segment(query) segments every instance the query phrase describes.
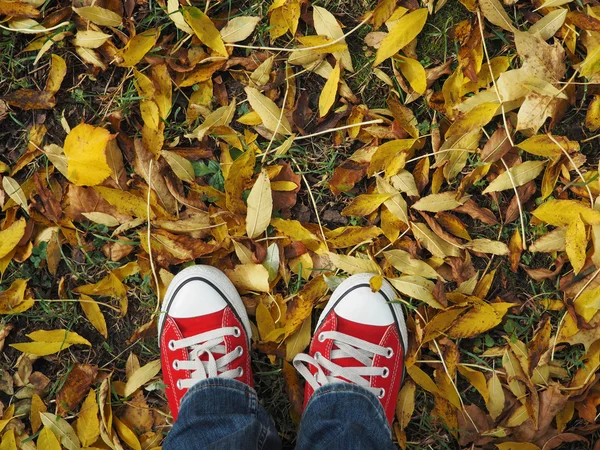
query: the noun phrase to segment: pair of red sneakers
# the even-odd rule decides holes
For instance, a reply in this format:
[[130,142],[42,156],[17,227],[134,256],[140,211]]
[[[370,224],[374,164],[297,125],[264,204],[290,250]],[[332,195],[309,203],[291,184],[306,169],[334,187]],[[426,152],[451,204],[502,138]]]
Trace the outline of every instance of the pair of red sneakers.
[[[369,285],[371,274],[361,274],[347,278],[335,291],[319,318],[308,354],[298,354],[293,364],[306,380],[304,406],[308,401],[315,389],[328,383],[347,382],[364,387],[379,398],[391,425],[404,370],[403,363],[407,340],[407,331],[401,306],[392,302],[396,297],[391,286],[385,282],[380,290],[374,294]],[[244,305],[231,281],[218,269],[207,266],[193,266],[185,269],[173,279],[165,296],[159,321],[159,341],[166,392],[174,419],[176,419],[182,399],[187,390],[201,380],[214,377],[235,379],[253,387],[250,353],[251,327]]]

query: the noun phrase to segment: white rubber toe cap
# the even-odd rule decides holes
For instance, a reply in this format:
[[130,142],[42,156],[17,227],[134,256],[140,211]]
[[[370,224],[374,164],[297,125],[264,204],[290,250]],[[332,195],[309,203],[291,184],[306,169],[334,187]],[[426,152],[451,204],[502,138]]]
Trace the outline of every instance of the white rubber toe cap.
[[[228,305],[223,298],[214,288],[205,282],[197,279],[193,279],[187,281],[180,286],[174,295],[174,297],[169,309],[169,316],[176,318],[189,318],[202,316],[223,310]],[[200,296],[201,301],[198,300]]]
[[361,286],[359,285],[347,291],[334,308],[337,315],[348,320],[358,323],[369,325],[383,326],[392,324],[394,321],[393,313],[384,296],[379,293],[374,293],[369,286]]

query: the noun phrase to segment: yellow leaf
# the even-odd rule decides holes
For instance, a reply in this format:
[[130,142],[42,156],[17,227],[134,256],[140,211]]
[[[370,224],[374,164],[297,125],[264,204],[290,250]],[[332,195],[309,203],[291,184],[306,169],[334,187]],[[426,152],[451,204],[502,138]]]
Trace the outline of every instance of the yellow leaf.
[[270,7],[270,28],[269,33],[270,31],[271,40],[274,40],[283,35],[288,31],[288,24],[286,19],[284,15],[282,5],[276,8]]
[[475,132],[490,122],[498,110],[500,104],[492,102],[486,102],[476,106],[465,114],[456,119],[456,120],[445,133],[446,140],[451,137],[461,137],[470,132]]
[[60,87],[65,76],[67,71],[66,63],[64,59],[56,54],[51,55],[52,62],[50,72],[46,84],[45,90],[49,92],[55,93],[59,91]]
[[406,78],[413,90],[419,94],[424,94],[427,87],[427,82],[425,70],[418,60],[403,56],[396,61],[403,76]]
[[83,216],[92,222],[107,226],[108,227],[116,227],[120,225],[120,222],[112,215],[100,212],[90,212],[88,213],[82,213]]
[[587,322],[591,320],[600,308],[600,288],[586,290],[574,300],[575,311]]
[[86,6],[79,8],[72,7],[73,11],[83,18],[88,20],[96,25],[118,27],[121,25],[122,19],[119,15],[112,11],[98,6]]
[[565,238],[566,238],[566,252],[573,267],[575,275],[579,273],[585,264],[587,244],[587,236],[584,222],[581,220],[581,216],[578,216],[568,225]]
[[76,47],[75,49],[76,53],[80,56],[83,61],[94,66],[99,68],[106,71],[107,66],[100,58],[97,52],[93,49],[81,47]]
[[79,30],[75,36],[72,42],[74,46],[80,47],[89,48],[93,49],[98,48],[104,44],[111,36],[111,35],[106,34],[99,31],[87,30]]
[[[4,176],[2,180],[2,186],[7,195],[17,204],[23,208],[24,210],[28,212],[28,203],[27,196],[24,191],[24,187],[20,186],[18,182],[12,178],[8,176]],[[7,207],[8,203],[4,206]],[[2,244],[0,241],[0,247]],[[24,185],[28,183],[26,182]]]
[[[105,200],[116,208],[119,213],[142,218],[147,218],[147,205],[145,200],[129,192],[105,187],[101,186],[93,187],[101,196]],[[156,217],[153,211],[150,209],[150,219],[154,219]]]
[[547,161],[527,161],[520,164],[513,166],[509,170],[504,172],[491,182],[487,188],[483,192],[484,194],[492,192],[497,192],[521,186],[536,178],[541,173],[545,166]]
[[41,412],[46,412],[47,408],[45,404],[38,394],[34,393],[31,399],[31,407],[30,420],[33,433],[36,433],[42,425],[40,415]]
[[406,275],[399,278],[388,278],[388,280],[392,285],[396,289],[403,295],[423,301],[434,308],[440,309],[444,308],[435,298],[432,293],[435,283],[420,276]]
[[167,0],[167,11],[168,15],[175,25],[178,28],[188,34],[192,35],[194,32],[185,21],[181,12],[180,11],[180,4],[178,0]]
[[386,201],[393,196],[390,194],[362,194],[352,200],[351,203],[342,210],[341,214],[345,216],[357,216],[362,217],[370,214],[376,210]]
[[104,316],[101,311],[98,305],[94,299],[84,294],[80,294],[80,305],[86,316],[90,322],[94,327],[104,338],[108,338],[108,332],[107,327]]
[[400,18],[386,37],[382,42],[377,52],[375,61],[373,66],[376,66],[388,58],[392,56],[411,42],[421,31],[426,22],[428,13],[426,8],[422,8],[405,15]]
[[566,246],[566,227],[560,227],[542,236],[531,244],[528,249],[531,252],[546,252],[551,253],[553,252],[564,251]]
[[328,256],[332,264],[339,269],[352,275],[355,274],[366,273],[379,274],[381,271],[378,265],[370,259],[366,259],[350,256],[333,253],[329,252]]
[[202,140],[206,133],[217,126],[225,125],[229,125],[235,113],[236,102],[232,101],[229,105],[218,108],[206,116],[204,122],[197,127],[190,133],[185,136],[187,137]]
[[443,240],[427,227],[427,225],[422,223],[413,223],[411,225],[411,229],[416,239],[428,250],[435,256],[442,258],[449,256],[460,256],[460,249],[456,246]]
[[124,390],[124,396],[127,397],[131,396],[136,390],[143,386],[156,376],[160,372],[161,368],[161,360],[156,360],[150,362],[136,370],[127,381]]
[[158,106],[154,101],[150,100],[140,101],[140,111],[144,124],[153,130],[158,130],[160,121]]
[[100,425],[98,417],[98,405],[96,399],[96,392],[91,388],[86,398],[81,407],[79,415],[74,425],[79,439],[80,439],[82,447],[88,447],[96,442],[100,434]]
[[287,135],[291,135],[291,127],[286,117],[275,103],[256,89],[248,86],[245,89],[249,102],[254,111],[258,113],[262,120],[265,127],[272,132]]
[[[67,158],[68,166],[68,177],[70,181],[79,186],[91,186],[99,184],[113,172],[107,162],[105,149],[111,136],[108,130],[86,124],[81,124],[73,128],[66,138],[64,145],[64,152]],[[93,167],[94,171],[89,169]]]
[[400,391],[396,406],[396,415],[401,430],[404,430],[409,425],[415,408],[415,398],[416,384],[411,380],[407,380]]
[[36,331],[27,335],[30,338],[35,342],[11,344],[12,347],[24,353],[28,353],[40,356],[46,356],[63,350],[74,344],[86,345],[91,347],[91,343],[73,331],[69,331],[62,329],[48,331],[44,330]]
[[60,444],[57,438],[53,432],[48,428],[44,427],[39,434],[37,441],[37,446],[39,449],[50,450],[61,450]]
[[590,131],[594,132],[600,128],[600,95],[594,95],[592,101],[589,103],[586,115],[585,125]]
[[504,314],[497,311],[487,303],[480,301],[481,302],[472,304],[471,309],[454,321],[451,327],[447,330],[447,334],[453,338],[474,337],[494,327],[500,323]]
[[287,337],[285,342],[286,346],[286,361],[293,361],[294,357],[305,349],[310,344],[311,338],[311,318],[309,315],[297,330]]
[[186,21],[191,27],[198,38],[204,44],[222,56],[227,57],[228,53],[220,34],[211,19],[199,9],[195,7],[187,7],[183,9],[183,15]]
[[22,312],[32,307],[35,302],[33,299],[24,299],[25,292],[27,285],[27,280],[18,279],[13,282],[9,288],[4,291],[0,292],[0,314],[13,314]]
[[502,412],[504,408],[505,398],[504,392],[502,386],[498,377],[495,371],[494,371],[491,378],[488,381],[488,386],[489,398],[487,403],[486,401],[486,406],[493,420],[495,420]]
[[165,159],[177,177],[183,181],[192,183],[195,179],[195,174],[194,169],[191,162],[187,159],[181,156],[174,152],[162,150],[161,154]]
[[588,205],[576,200],[552,200],[546,202],[531,213],[538,219],[551,225],[558,226],[567,226],[579,216],[588,225],[600,225],[600,212],[592,209]]
[[260,264],[242,264],[236,266],[234,270],[226,270],[226,274],[235,286],[243,292],[251,291],[264,292],[269,292],[269,274],[266,268]]
[[504,443],[495,444],[498,450],[540,450],[540,447],[532,443],[526,442],[502,442]]
[[123,60],[117,64],[122,67],[132,67],[142,60],[142,58],[155,46],[160,34],[160,29],[151,29],[136,35],[128,41],[127,45],[123,49],[119,50],[118,54]]
[[265,231],[270,224],[273,207],[273,202],[270,181],[267,172],[263,168],[249,194],[247,201],[246,231],[249,238],[254,239]]
[[127,290],[119,278],[117,277],[112,272],[96,283],[77,287],[73,291],[81,294],[92,295],[109,296],[120,300],[121,314],[124,315],[127,309]]
[[514,32],[515,28],[512,23],[508,15],[499,0],[479,0],[479,6],[483,15],[488,21],[497,26],[507,31]]
[[421,369],[415,365],[407,367],[407,372],[411,379],[418,385],[425,390],[435,395],[442,395],[438,387],[429,375],[428,375]]
[[233,43],[242,41],[248,38],[252,33],[262,18],[259,16],[239,16],[241,17],[236,17],[230,20],[225,27],[221,29],[220,34],[223,41],[227,43]]
[[[314,5],[313,6],[313,21],[314,27],[318,35],[326,36],[333,40],[339,39],[343,37],[344,33],[338,22],[335,18],[333,14],[324,8]],[[340,62],[344,69],[350,72],[353,72],[352,59],[349,51],[347,48],[344,50],[338,51],[334,53],[334,57]],[[345,39],[343,39],[339,42],[345,44]]]
[[52,413],[45,412],[40,414],[43,425],[49,428],[58,438],[63,446],[68,450],[80,450],[80,442],[71,425],[62,418]]
[[275,182],[271,182],[271,187],[273,191],[288,192],[294,191],[298,188],[297,184],[291,181],[273,181]]
[[285,4],[281,7],[282,14],[289,30],[292,35],[296,34],[297,29],[301,11],[300,4],[299,0],[286,0]]
[[26,222],[25,219],[21,218],[5,229],[0,232],[0,258],[2,258],[10,253],[17,245],[24,235],[26,226]]
[[244,125],[255,126],[253,125],[258,125],[262,124],[262,119],[259,114],[255,111],[251,111],[236,119],[236,121]]
[[527,152],[534,155],[546,157],[550,157],[555,159],[561,157],[563,154],[562,148],[563,149],[570,153],[575,151],[579,151],[580,147],[578,143],[570,141],[569,139],[563,136],[535,135],[517,144],[518,147]]
[[422,198],[412,205],[413,208],[421,211],[438,212],[452,210],[465,203],[470,197],[469,195],[463,196],[460,200],[456,200],[457,191],[449,191],[444,193],[432,194]]
[[292,240],[301,242],[310,250],[319,254],[326,252],[326,246],[320,238],[304,227],[300,222],[293,220],[287,220],[276,218],[271,220],[271,225],[279,232],[291,238]]
[[434,278],[432,279],[442,278],[429,264],[419,259],[415,259],[411,257],[410,253],[399,249],[389,250],[383,253],[388,263],[395,267],[400,273],[411,275],[416,275],[428,278]]
[[333,105],[337,94],[338,86],[340,78],[340,64],[338,60],[330,76],[327,80],[319,98],[319,113],[320,117],[324,117],[329,111]]
[[487,253],[497,255],[509,255],[509,249],[507,245],[502,242],[483,238],[481,239],[475,239],[463,244],[464,248],[477,252],[483,253]]
[[481,395],[483,399],[486,404],[489,400],[489,393],[488,388],[485,377],[482,373],[467,366],[459,365],[457,368],[459,373],[465,377],[469,382]]
[[140,442],[133,430],[116,417],[113,417],[113,423],[117,432],[119,436],[128,446],[134,450],[142,450]]
[[17,447],[14,433],[14,429],[9,429],[2,437],[0,443],[0,450],[17,450]]

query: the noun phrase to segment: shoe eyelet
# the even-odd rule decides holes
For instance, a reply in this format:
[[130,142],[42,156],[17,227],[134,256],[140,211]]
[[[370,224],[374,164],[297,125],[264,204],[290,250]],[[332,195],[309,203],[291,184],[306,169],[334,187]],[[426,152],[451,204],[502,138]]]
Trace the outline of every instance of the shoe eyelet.
[[378,395],[378,398],[381,399],[385,396],[385,390],[386,389],[382,388],[381,387],[380,392]]
[[241,332],[240,328],[236,327],[234,329],[234,337],[239,337],[241,336]]
[[172,366],[174,370],[179,370],[179,362],[178,360],[174,360]]
[[243,368],[240,367],[239,369],[239,373],[237,377],[238,378],[243,376],[244,375],[244,371]]
[[320,352],[315,352],[314,356],[314,360],[315,358],[316,360],[322,356]]
[[319,342],[323,342],[325,341],[325,337],[323,333],[320,333],[318,336],[318,340]]
[[175,350],[175,342],[174,340],[170,340],[168,344],[168,348],[173,351]]
[[183,388],[181,384],[181,380],[178,380],[176,384],[176,386],[179,390],[183,390]]
[[243,348],[242,346],[238,346],[237,348],[236,346],[236,350],[238,354],[238,357],[242,355],[243,355],[244,351],[243,352]]
[[383,377],[381,378],[386,378],[388,377],[390,372],[388,368],[386,366],[383,370],[383,372],[381,376]]
[[394,353],[394,352],[393,348],[389,347],[387,349],[387,353],[386,358],[388,358],[388,359],[393,357]]

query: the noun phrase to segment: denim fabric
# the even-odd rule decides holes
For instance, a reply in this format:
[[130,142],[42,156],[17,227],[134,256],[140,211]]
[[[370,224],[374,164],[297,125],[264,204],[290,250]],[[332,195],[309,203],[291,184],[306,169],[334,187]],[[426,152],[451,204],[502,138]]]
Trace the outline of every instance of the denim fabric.
[[184,395],[178,417],[163,446],[163,450],[192,450],[209,449],[214,450],[281,449],[281,441],[272,421],[258,401],[256,393],[252,388],[237,380],[213,378],[199,382]]
[[[184,450],[217,449],[238,450],[281,449],[281,442],[274,425],[264,409],[259,403],[255,390],[237,380],[223,379],[208,379],[200,382],[188,391],[184,397],[177,420],[163,446],[163,450]],[[303,415],[297,442],[297,450],[328,450],[373,449],[382,450],[395,448],[391,439],[391,431],[381,404],[375,396],[361,387],[345,383],[335,383],[318,388],[311,398]]]

